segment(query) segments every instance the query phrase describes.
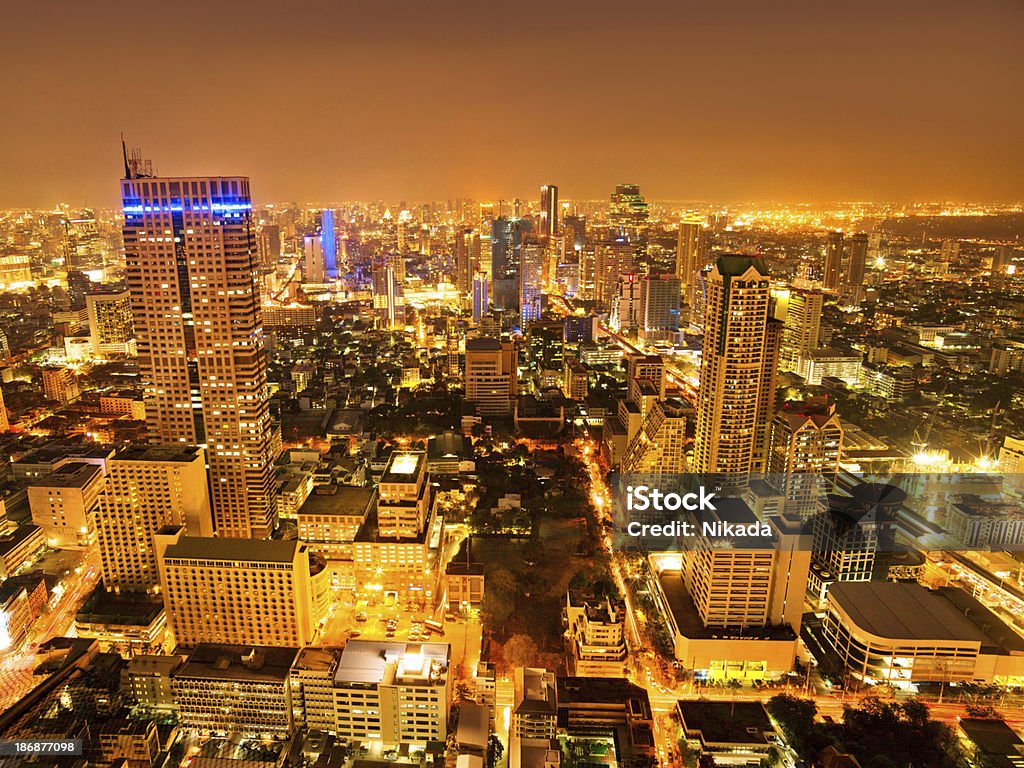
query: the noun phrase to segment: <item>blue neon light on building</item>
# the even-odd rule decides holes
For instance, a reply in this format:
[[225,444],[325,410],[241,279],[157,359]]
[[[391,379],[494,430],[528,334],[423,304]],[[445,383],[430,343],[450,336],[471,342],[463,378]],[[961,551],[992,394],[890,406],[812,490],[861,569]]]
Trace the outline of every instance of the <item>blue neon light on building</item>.
[[334,211],[325,208],[322,212],[321,231],[321,242],[325,271],[328,277],[336,279],[338,275],[337,260],[337,248],[334,224]]

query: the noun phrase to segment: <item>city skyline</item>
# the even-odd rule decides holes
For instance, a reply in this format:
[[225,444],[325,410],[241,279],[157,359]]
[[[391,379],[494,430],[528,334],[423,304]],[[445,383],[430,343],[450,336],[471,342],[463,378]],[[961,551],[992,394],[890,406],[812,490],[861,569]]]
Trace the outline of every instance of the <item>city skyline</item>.
[[[61,200],[113,208],[117,194],[105,179],[119,160],[118,132],[161,159],[160,173],[247,175],[266,200],[525,196],[550,178],[558,181],[564,198],[598,198],[624,178],[642,183],[650,199],[822,201],[847,200],[1019,200],[1024,180],[1024,149],[1016,139],[1024,108],[1009,94],[1024,77],[1024,58],[1014,40],[1024,13],[1019,3],[989,0],[978,7],[954,3],[858,4],[855,9],[800,1],[769,9],[747,1],[720,6],[657,3],[628,12],[611,2],[555,8],[527,3],[513,17],[485,17],[454,2],[442,8],[398,2],[386,22],[368,6],[305,5],[295,35],[280,32],[271,5],[184,7],[174,19],[137,7],[129,16],[112,7],[63,9],[63,24],[50,24],[41,7],[8,8],[1,55],[19,75],[7,84],[7,138],[0,153],[1,207],[47,207]],[[148,50],[175,61],[180,90],[152,88],[160,70],[133,63],[125,45],[141,27]],[[223,96],[243,86],[248,90],[242,105]],[[589,157],[611,158],[607,163],[579,162]],[[15,67],[31,54],[33,67]]]

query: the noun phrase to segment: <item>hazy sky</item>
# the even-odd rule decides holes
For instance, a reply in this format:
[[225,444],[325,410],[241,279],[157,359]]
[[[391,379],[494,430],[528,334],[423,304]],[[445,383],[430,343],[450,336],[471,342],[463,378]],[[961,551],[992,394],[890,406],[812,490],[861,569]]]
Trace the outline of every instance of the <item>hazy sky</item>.
[[1024,189],[1024,0],[730,0],[449,2],[201,0],[149,3],[0,0],[0,61],[3,77],[0,117],[0,207],[116,203],[121,170],[120,131],[165,174],[246,174],[259,200],[431,199],[536,195],[541,182],[557,182],[564,198],[605,198],[616,182],[635,181],[651,199],[782,200],[1022,200]]

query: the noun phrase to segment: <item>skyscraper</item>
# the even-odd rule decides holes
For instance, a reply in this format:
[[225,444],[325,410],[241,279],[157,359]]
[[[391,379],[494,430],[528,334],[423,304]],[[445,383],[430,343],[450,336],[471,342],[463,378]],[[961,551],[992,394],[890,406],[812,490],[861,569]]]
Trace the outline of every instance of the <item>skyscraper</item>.
[[632,236],[646,226],[649,214],[648,205],[640,191],[639,186],[634,184],[618,184],[610,197],[609,214],[609,220],[623,235]]
[[543,185],[541,189],[540,204],[540,237],[553,238],[559,231],[559,204],[558,187],[554,185]]
[[239,177],[154,178],[139,173],[139,161],[127,162],[122,187],[127,284],[130,292],[150,436],[155,442],[207,446],[212,507],[216,528],[220,536],[264,538],[273,533],[277,519],[272,469],[273,445],[260,299],[260,274],[248,178]]
[[529,322],[540,319],[542,306],[543,271],[545,247],[542,243],[530,242],[521,246],[521,260],[519,282],[519,297],[520,319],[523,328]]
[[766,449],[768,420],[774,409],[774,392],[782,323],[770,316],[769,274],[762,260],[745,256],[727,255],[718,259],[708,278],[704,344],[701,369],[694,456],[694,472],[727,475],[725,480],[743,484],[751,471],[756,471]]
[[305,283],[323,283],[326,273],[322,236],[308,235],[303,238],[303,277]]
[[674,333],[679,330],[680,308],[680,280],[670,275],[649,275],[643,278],[642,287],[643,295],[642,299],[643,311],[642,329],[647,337],[659,332]]
[[623,334],[635,336],[640,327],[643,318],[642,289],[643,283],[635,273],[620,275],[617,283],[615,297],[613,298],[609,322],[612,328]]
[[775,294],[778,304],[776,316],[783,320],[784,325],[780,359],[780,369],[784,371],[797,371],[800,366],[800,359],[809,358],[819,345],[821,320],[824,294],[819,290],[807,289],[789,289]]
[[467,339],[465,358],[465,396],[467,401],[476,404],[482,416],[505,416],[511,413],[513,401],[517,393],[517,374],[515,345],[510,342],[503,342],[493,338]]
[[810,399],[803,403],[788,403],[776,413],[771,426],[767,469],[769,482],[781,491],[786,499],[784,512],[809,518],[815,513],[820,497],[833,490],[842,448],[843,429],[834,404],[823,396]]
[[694,215],[687,215],[680,222],[677,244],[675,275],[679,278],[684,289],[692,289],[697,282],[698,273],[703,266],[701,255],[701,240],[703,229],[703,221],[701,217]]
[[823,283],[826,290],[839,293],[843,279],[842,267],[844,248],[844,236],[842,231],[833,231],[828,234],[823,272]]
[[857,233],[850,239],[850,248],[845,277],[844,293],[851,303],[859,304],[863,297],[864,290],[863,286],[868,252],[868,237],[866,233]]
[[471,289],[471,283],[480,267],[481,241],[480,235],[471,228],[462,228],[455,234],[455,286],[461,294],[469,293]]
[[492,227],[491,276],[493,291],[493,301],[497,309],[502,310],[514,309],[518,308],[521,255],[523,236],[527,224],[521,219],[502,216],[494,220]]
[[472,302],[472,317],[474,323],[479,323],[482,317],[486,315],[488,311],[489,299],[489,288],[487,275],[482,274],[476,274],[473,279]]
[[334,222],[334,211],[330,209],[323,209],[321,216],[321,239],[325,277],[329,279],[337,278],[338,274],[337,259],[337,243]]

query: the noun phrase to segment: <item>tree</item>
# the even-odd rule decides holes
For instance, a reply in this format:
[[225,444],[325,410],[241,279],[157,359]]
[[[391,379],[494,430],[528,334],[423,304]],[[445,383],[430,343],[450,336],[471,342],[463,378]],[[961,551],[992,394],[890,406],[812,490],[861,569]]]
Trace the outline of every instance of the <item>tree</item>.
[[514,600],[510,594],[496,589],[487,589],[484,595],[481,607],[486,623],[492,631],[504,623],[512,614],[515,608]]
[[817,707],[814,701],[783,693],[772,697],[767,703],[767,708],[770,714],[779,725],[787,741],[793,749],[803,756],[806,752],[808,739],[815,727],[814,719],[817,712]]
[[503,656],[507,664],[511,667],[526,667],[533,663],[539,651],[536,643],[529,635],[517,634],[509,638],[503,649]]
[[486,579],[486,586],[487,590],[496,590],[504,593],[508,595],[514,595],[517,589],[517,581],[515,577],[508,569],[499,566],[493,569]]
[[497,735],[491,734],[488,739],[487,752],[487,764],[488,768],[494,768],[499,761],[504,751],[504,746]]

